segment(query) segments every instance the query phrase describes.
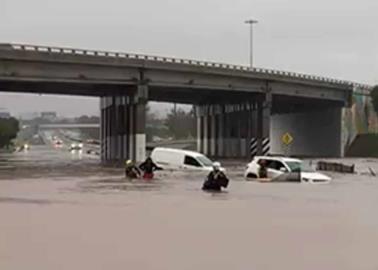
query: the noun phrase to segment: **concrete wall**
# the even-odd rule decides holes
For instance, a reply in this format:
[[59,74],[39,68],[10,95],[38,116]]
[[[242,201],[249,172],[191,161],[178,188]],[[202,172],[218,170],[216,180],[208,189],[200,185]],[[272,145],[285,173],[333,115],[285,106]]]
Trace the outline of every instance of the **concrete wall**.
[[[343,155],[341,139],[342,137],[341,131],[342,121],[342,108],[332,108],[320,111],[316,111],[301,113],[296,113],[273,115],[271,119],[271,154],[282,154],[298,156],[336,157],[339,157]],[[292,143],[289,147],[284,146],[281,140],[282,136],[288,131],[294,139]]]
[[353,142],[357,135],[362,134],[378,134],[378,119],[377,115],[374,110],[372,103],[371,97],[367,93],[363,94],[358,89],[354,89],[356,90],[353,96],[352,100],[352,104],[350,108],[343,108],[342,125],[342,142],[343,148],[346,153]]

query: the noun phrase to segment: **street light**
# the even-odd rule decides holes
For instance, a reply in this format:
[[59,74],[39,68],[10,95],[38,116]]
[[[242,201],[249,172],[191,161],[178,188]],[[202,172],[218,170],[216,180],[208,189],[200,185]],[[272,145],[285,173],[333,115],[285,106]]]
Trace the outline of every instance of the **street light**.
[[252,70],[253,66],[253,25],[259,23],[257,22],[259,21],[255,20],[249,19],[251,20],[246,20],[245,23],[250,25],[250,67]]

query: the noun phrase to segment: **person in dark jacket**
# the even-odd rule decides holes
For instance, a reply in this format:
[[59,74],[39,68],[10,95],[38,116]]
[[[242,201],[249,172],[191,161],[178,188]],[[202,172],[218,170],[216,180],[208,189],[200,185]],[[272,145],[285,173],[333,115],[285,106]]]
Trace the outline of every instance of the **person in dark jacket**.
[[221,191],[222,187],[227,188],[229,181],[229,180],[226,176],[220,169],[220,163],[218,162],[214,162],[213,167],[213,171],[211,171],[207,177],[207,178],[204,183],[202,189],[208,191]]
[[127,160],[125,166],[125,174],[126,178],[132,179],[139,178],[141,175],[141,173],[137,166],[134,164],[132,160]]
[[259,178],[266,178],[268,177],[267,172],[267,167],[266,160],[260,160],[259,163],[260,169],[259,167],[258,175],[259,173]]
[[152,179],[154,176],[154,171],[159,170],[161,170],[161,168],[155,164],[151,158],[149,156],[143,163],[139,165],[139,169],[143,171],[143,178],[146,179]]

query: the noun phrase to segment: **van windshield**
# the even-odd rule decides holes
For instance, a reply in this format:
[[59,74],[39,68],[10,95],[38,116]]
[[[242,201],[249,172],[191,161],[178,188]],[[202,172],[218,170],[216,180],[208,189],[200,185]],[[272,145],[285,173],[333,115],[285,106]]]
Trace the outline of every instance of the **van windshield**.
[[199,160],[202,165],[206,167],[211,167],[213,163],[212,161],[205,156],[201,155],[202,156],[197,156],[196,159]]

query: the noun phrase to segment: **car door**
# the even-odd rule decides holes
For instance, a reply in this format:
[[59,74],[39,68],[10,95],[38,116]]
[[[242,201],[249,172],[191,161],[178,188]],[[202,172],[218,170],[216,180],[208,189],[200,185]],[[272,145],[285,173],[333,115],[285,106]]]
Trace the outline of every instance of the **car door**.
[[285,172],[281,171],[281,168],[286,168],[282,162],[277,160],[270,160],[267,164],[267,168],[268,178],[272,178],[272,179],[277,177],[283,174]]

